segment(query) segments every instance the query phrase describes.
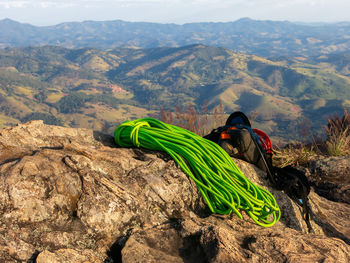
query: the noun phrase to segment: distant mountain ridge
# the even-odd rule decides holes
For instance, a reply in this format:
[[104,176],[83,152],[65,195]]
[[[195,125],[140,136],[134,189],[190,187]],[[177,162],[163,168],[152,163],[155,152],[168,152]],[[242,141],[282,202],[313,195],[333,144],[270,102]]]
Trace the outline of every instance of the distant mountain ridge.
[[350,50],[350,24],[346,22],[333,24],[309,25],[298,23],[293,23],[286,21],[259,21],[245,18],[232,22],[220,22],[190,23],[182,25],[139,22],[128,22],[119,20],[111,21],[92,21],[61,23],[57,25],[40,27],[21,23],[8,19],[0,20],[0,48],[12,47],[55,45],[71,48],[89,47],[103,49],[109,49],[134,46],[142,48],[150,48],[166,46],[175,47],[196,44],[201,44],[228,48],[234,51],[268,57],[290,56],[306,56],[348,51]]

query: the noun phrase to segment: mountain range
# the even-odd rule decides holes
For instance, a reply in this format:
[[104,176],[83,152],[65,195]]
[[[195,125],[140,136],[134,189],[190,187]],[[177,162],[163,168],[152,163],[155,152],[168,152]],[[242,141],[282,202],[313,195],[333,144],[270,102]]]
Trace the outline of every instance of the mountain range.
[[294,56],[313,56],[338,52],[350,51],[350,23],[318,24],[309,24],[293,23],[286,21],[259,21],[245,18],[233,22],[217,23],[189,23],[184,25],[137,22],[128,22],[119,20],[111,21],[93,21],[62,23],[57,25],[40,27],[21,23],[8,19],[0,20],[0,48],[9,47],[56,45],[71,48],[82,48],[86,47],[102,49],[112,49],[120,47],[135,47],[143,48],[168,47],[177,47],[195,44],[200,44],[227,48],[237,52],[267,57]]
[[202,104],[207,104],[209,113],[221,103],[227,113],[236,110],[241,110],[247,113],[254,112],[258,115],[259,126],[275,137],[296,138],[298,134],[297,126],[304,120],[310,120],[312,127],[319,131],[326,122],[326,118],[336,113],[341,113],[344,108],[350,108],[350,55],[346,53],[329,54],[312,57],[294,57],[271,59],[235,52],[226,48],[200,45],[191,45],[182,47],[168,47],[143,49],[137,48],[120,48],[105,50],[90,48],[72,49],[54,46],[15,48],[6,48],[0,51],[0,125],[4,126],[33,119],[43,119],[47,123],[99,129],[111,129],[123,120],[153,115],[158,113],[160,108],[173,110],[178,106],[185,107],[194,105],[200,113]]

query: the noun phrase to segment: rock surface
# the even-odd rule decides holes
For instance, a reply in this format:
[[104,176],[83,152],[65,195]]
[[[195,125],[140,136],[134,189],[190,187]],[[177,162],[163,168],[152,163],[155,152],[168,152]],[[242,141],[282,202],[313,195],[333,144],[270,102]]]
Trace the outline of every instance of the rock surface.
[[345,156],[341,157],[324,157],[312,162],[310,166],[310,180],[316,187],[317,193],[331,200],[339,202],[344,202],[350,204],[350,156]]
[[312,225],[314,233],[309,233],[299,207],[284,193],[273,189],[265,179],[266,175],[252,165],[238,160],[234,160],[249,179],[271,191],[281,208],[283,218],[272,228],[258,227],[245,213],[243,220],[234,215],[222,216],[210,214],[193,182],[165,154],[137,149],[116,148],[111,137],[88,130],[45,125],[40,120],[0,130],[0,262],[194,262],[350,262],[350,204],[330,201],[312,191],[309,197],[312,210]]

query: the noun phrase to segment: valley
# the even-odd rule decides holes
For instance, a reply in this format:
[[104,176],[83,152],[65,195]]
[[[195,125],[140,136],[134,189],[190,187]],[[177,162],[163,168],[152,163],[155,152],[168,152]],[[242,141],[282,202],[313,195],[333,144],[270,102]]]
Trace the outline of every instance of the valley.
[[[350,108],[350,55],[338,53],[318,56],[269,59],[254,55],[249,55],[218,47],[199,45],[190,45],[181,47],[135,48],[119,48],[108,50],[89,48],[71,49],[55,46],[15,48],[7,48],[0,51],[0,125],[5,126],[40,118],[49,124],[91,128],[111,133],[116,125],[125,120],[149,116],[158,117],[160,109],[172,111],[178,106],[184,111],[190,107],[194,107],[198,115],[212,115],[221,103],[224,116],[237,109],[256,116],[256,125],[270,134],[276,139],[282,138],[288,140],[300,138],[299,127],[305,121],[311,124],[312,131],[320,132],[328,117],[342,113],[344,108]],[[205,113],[201,110],[204,104],[209,108]],[[209,124],[207,131],[211,129]]]

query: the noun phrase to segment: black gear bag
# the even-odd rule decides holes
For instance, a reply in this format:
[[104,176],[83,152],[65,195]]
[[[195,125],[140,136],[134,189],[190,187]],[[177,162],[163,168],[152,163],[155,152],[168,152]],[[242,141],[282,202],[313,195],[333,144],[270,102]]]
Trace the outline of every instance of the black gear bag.
[[219,127],[204,137],[220,145],[230,156],[244,160],[255,165],[267,173],[268,178],[275,188],[279,190],[282,190],[299,205],[303,208],[303,216],[311,233],[313,231],[309,220],[310,216],[310,207],[308,201],[308,195],[310,191],[310,186],[307,178],[304,173],[290,166],[282,168],[273,167],[272,162],[273,151],[271,142],[268,136],[263,132],[257,129],[252,129],[250,121],[244,113],[238,111],[231,114],[227,120],[225,126]]

